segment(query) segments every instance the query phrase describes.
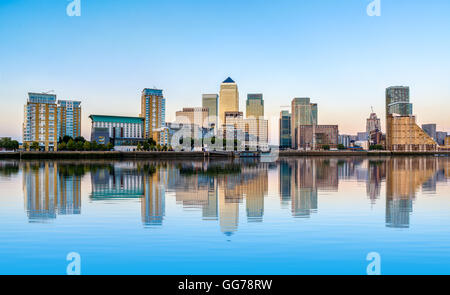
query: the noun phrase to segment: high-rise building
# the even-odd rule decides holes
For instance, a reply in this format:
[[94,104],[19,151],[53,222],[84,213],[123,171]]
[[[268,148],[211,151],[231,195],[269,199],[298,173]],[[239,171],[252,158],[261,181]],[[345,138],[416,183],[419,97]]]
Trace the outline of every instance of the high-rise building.
[[287,111],[281,111],[280,115],[279,132],[279,141],[280,141],[279,145],[281,149],[284,149],[289,148],[292,146],[291,137],[291,114]]
[[433,151],[437,149],[437,142],[425,132],[416,124],[416,117],[412,115],[412,105],[409,101],[409,87],[389,87],[386,91],[386,149],[393,151]]
[[436,124],[424,124],[423,123],[422,128],[433,140],[437,141],[437,130],[436,132],[437,127]]
[[182,111],[177,111],[176,114],[176,123],[183,124],[192,124],[196,125],[200,127],[208,127],[209,123],[208,122],[208,108],[200,107],[196,107],[198,108],[183,108]]
[[220,124],[224,124],[225,120],[225,112],[239,112],[239,94],[237,84],[229,77],[220,85],[219,108],[219,116]]
[[67,136],[74,138],[81,136],[81,101],[63,100],[58,100],[58,139]]
[[209,124],[214,126],[216,130],[217,129],[218,123],[218,95],[216,94],[203,94],[202,97],[202,107],[204,108],[208,108],[208,114]]
[[317,104],[310,102],[310,98],[293,98],[291,105],[292,109],[291,116],[291,128],[292,148],[297,148],[297,143],[298,141],[296,137],[298,132],[297,133],[297,129],[302,125],[318,125],[318,109]]
[[246,117],[248,118],[252,117],[257,118],[264,117],[264,105],[263,94],[249,94],[247,95],[246,108]]
[[381,124],[380,120],[377,116],[376,113],[371,113],[369,118],[367,119],[366,124],[366,131],[369,136],[373,131],[381,131]]
[[412,109],[413,111],[412,105],[410,102],[410,88],[403,86],[393,86],[395,87],[390,87],[386,89],[386,115],[392,115],[396,114],[402,116],[407,116],[412,115]]
[[165,99],[163,96],[163,91],[159,89],[152,89],[146,88],[142,91],[141,102],[141,112],[140,117],[144,118],[144,138],[151,138],[159,144],[163,145],[168,144],[168,132],[166,127],[165,116]]
[[58,136],[57,132],[58,126],[58,111],[56,101],[56,95],[44,93],[28,93],[28,98],[27,103],[24,108],[23,138],[23,142],[30,146],[33,142],[37,142],[40,148],[49,151],[53,151],[57,149]]

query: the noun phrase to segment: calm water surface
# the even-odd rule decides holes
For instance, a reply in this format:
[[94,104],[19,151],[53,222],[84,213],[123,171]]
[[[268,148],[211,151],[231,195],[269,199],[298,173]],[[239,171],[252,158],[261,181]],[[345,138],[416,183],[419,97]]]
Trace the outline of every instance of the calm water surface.
[[400,157],[396,158],[312,158],[281,159],[275,163],[261,163],[257,161],[144,161],[132,162],[92,161],[0,161],[0,274],[66,274],[66,255],[72,251],[81,254],[81,274],[366,274],[368,252],[378,252],[381,256],[381,274],[450,274],[450,159],[442,157]]

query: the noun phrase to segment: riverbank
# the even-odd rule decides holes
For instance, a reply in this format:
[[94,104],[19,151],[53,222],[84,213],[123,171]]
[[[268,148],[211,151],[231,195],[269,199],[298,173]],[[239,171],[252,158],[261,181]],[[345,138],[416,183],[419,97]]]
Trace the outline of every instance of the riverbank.
[[[0,153],[0,159],[85,159],[173,159],[194,159],[217,158],[234,158],[239,156],[235,153],[231,152],[122,152],[114,151],[110,152],[90,151],[64,151],[60,152],[4,152]],[[401,152],[379,151],[279,151],[278,157],[311,157],[315,156],[344,157],[350,157],[393,156],[450,156],[450,152]]]

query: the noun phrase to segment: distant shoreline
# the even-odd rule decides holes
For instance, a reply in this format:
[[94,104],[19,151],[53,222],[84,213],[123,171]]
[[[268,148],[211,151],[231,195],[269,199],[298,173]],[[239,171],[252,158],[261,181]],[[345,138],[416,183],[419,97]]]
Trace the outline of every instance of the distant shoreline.
[[[65,151],[61,152],[0,152],[0,159],[63,159],[123,159],[127,160],[134,159],[201,159],[221,158],[224,159],[238,157],[235,153],[231,152],[142,152],[124,152],[114,151],[110,152],[90,151]],[[450,152],[446,151],[432,152],[401,152],[379,151],[279,151],[279,157],[303,157],[307,156],[312,157],[316,156],[335,157],[359,157],[386,156],[433,156],[437,155],[444,156],[450,156]],[[258,158],[256,157],[243,157],[246,158]]]

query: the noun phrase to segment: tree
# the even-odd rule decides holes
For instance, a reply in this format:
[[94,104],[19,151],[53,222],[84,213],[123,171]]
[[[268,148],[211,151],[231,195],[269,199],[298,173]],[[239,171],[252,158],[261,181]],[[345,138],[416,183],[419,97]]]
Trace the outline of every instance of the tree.
[[79,136],[75,138],[74,141],[77,142],[82,142],[82,143],[86,142],[85,138],[83,136]]
[[19,147],[19,142],[15,140],[14,140],[12,141],[11,142],[11,149],[15,150],[14,151],[18,149]]
[[70,139],[67,143],[67,150],[72,151],[74,151],[76,149],[76,145],[74,141],[72,140],[74,139]]
[[28,143],[24,143],[23,146],[23,150],[27,151],[29,148],[29,147]]
[[342,150],[346,149],[344,145],[343,144],[339,144],[337,148],[340,150]]
[[83,150],[87,151],[91,150],[91,143],[89,141],[85,141],[83,144]]
[[144,150],[147,151],[149,150],[150,146],[148,142],[144,142],[143,147]]
[[31,149],[35,151],[38,151],[39,149],[39,143],[37,142],[33,142],[31,145]]
[[96,141],[92,141],[91,144],[91,150],[96,151],[99,149],[98,143]]
[[71,140],[73,139],[71,138],[73,137],[66,135],[62,138],[62,141],[66,143],[66,144]]
[[142,146],[140,142],[137,144],[137,151],[141,151],[142,150]]
[[106,146],[106,150],[111,151],[114,147],[114,146],[110,141]]
[[84,147],[84,145],[82,141],[78,141],[76,142],[75,143],[77,152],[78,151],[82,151]]
[[330,146],[328,145],[323,145],[322,147],[323,149],[328,151],[329,149],[330,151]]
[[66,150],[67,146],[65,142],[62,142],[58,144],[57,148],[59,151],[63,151]]

